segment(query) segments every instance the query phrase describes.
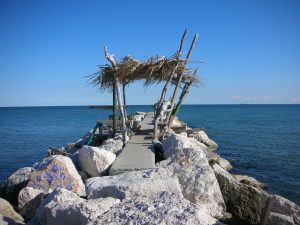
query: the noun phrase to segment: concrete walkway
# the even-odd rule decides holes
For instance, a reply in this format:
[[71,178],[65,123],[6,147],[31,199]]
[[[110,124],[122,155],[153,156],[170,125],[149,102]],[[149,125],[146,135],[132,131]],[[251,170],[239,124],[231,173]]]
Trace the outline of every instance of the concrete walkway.
[[155,155],[152,142],[153,136],[153,113],[149,112],[141,123],[141,130],[134,135],[130,139],[120,154],[112,165],[109,174],[112,175],[116,175],[124,172],[141,170],[153,168],[155,167]]

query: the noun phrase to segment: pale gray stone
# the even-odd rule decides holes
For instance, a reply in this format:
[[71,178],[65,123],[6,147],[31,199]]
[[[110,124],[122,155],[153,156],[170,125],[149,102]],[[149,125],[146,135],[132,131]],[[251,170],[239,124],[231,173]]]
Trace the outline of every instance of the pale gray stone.
[[39,206],[43,199],[46,193],[44,191],[30,187],[24,187],[20,192],[18,198],[18,209],[20,214],[26,219],[31,219],[35,214],[36,210]]
[[109,210],[88,223],[88,225],[109,224],[119,225],[128,224],[167,225],[220,225],[222,224],[208,214],[205,208],[194,204],[183,198],[179,194],[165,192],[161,192],[154,195],[148,196],[124,199],[120,204],[114,206]]
[[233,175],[234,177],[238,182],[246,184],[260,189],[261,188],[264,186],[263,183],[260,182],[254,178],[249,176],[243,175]]
[[8,200],[14,203],[12,204],[17,204],[18,196],[19,192],[27,185],[29,178],[30,175],[34,172],[34,168],[32,167],[25,167],[19,169],[8,177],[6,181],[5,188],[6,186],[5,194],[4,194],[7,199],[10,199]]
[[87,224],[108,210],[114,205],[120,203],[120,200],[112,198],[103,198],[99,199],[87,200],[80,198],[72,192],[65,189],[56,189],[50,194],[49,194],[38,209],[36,216],[31,222],[33,224],[37,224],[37,221],[41,225],[83,225]]
[[201,130],[191,134],[190,137],[191,137],[204,144],[209,148],[209,150],[213,151],[217,149],[218,148],[218,144],[209,138],[207,134],[206,135],[205,131]]
[[100,176],[106,174],[110,165],[115,161],[116,157],[117,156],[113,153],[101,148],[84,145],[79,151],[78,158],[79,165],[81,169],[87,173],[90,177]]
[[275,196],[272,196],[272,204],[271,211],[277,213],[285,215],[290,216],[292,217],[294,222],[296,225],[300,225],[300,207],[293,202],[283,197],[277,195],[273,195]]
[[181,188],[184,197],[190,201],[199,205],[206,207],[213,217],[222,217],[222,215],[225,210],[225,204],[221,193],[220,188],[214,173],[209,164],[205,154],[201,148],[195,142],[184,136],[175,134],[172,134],[163,141],[163,147],[164,155],[167,159],[157,164],[157,165],[166,169],[169,173],[178,178]]
[[292,217],[290,216],[285,215],[277,213],[271,212],[269,216],[268,223],[267,221],[266,225],[295,225],[295,224]]
[[[2,223],[7,222],[11,222],[12,219],[15,223],[17,223],[24,224],[24,220],[22,216],[16,212],[8,201],[2,198],[0,198],[0,215],[4,216],[0,219],[0,221],[5,221]],[[10,219],[7,219],[8,218]]]
[[229,161],[219,156],[217,163],[224,169],[227,170],[227,171],[232,169],[233,168]]
[[141,196],[155,194],[162,191],[166,191],[181,194],[180,186],[177,178],[171,177],[164,169],[160,168],[151,169],[140,171],[127,172],[119,175],[113,176],[99,177],[91,178],[86,181],[86,190],[88,199],[93,199],[103,197],[112,197],[120,199],[131,197]]
[[54,155],[44,159],[42,162],[41,162],[35,166],[36,172],[30,175],[29,181],[27,186],[46,191],[60,187],[65,188],[72,191],[80,196],[85,196],[85,187],[82,180],[73,163],[71,159],[68,157],[60,155]]
[[122,135],[118,135],[120,136],[116,136],[116,137],[105,140],[101,145],[100,148],[105,149],[105,150],[113,153],[117,155],[120,153],[123,147],[123,144]]

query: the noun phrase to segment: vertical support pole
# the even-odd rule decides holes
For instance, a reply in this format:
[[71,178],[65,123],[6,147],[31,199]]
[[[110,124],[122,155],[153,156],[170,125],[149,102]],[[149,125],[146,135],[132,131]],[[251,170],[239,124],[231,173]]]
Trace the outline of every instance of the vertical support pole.
[[[124,146],[126,144],[127,132],[126,123],[124,113],[124,106],[122,103],[121,95],[120,90],[120,82],[117,76],[115,75],[114,74],[114,79],[116,94],[117,99],[121,116],[122,124],[122,134],[123,142]],[[117,68],[117,63],[115,59],[114,60],[114,56],[109,54],[107,50],[107,48],[105,45],[104,50],[106,59],[110,62],[112,67],[115,68]]]
[[117,135],[116,134],[117,128],[117,109],[116,94],[116,86],[114,82],[113,89],[113,136]]
[[[174,110],[175,99],[177,92],[183,77],[184,73],[184,71],[181,71],[181,74],[180,74],[174,91],[171,100],[171,109],[167,116],[166,120],[166,124],[167,122],[169,128],[170,124],[169,122],[172,114],[173,108]],[[194,37],[188,53],[185,60],[184,65],[185,66],[186,66],[189,60],[192,50],[197,39],[199,35],[197,33]]]
[[122,85],[123,97],[124,111],[125,116],[125,120],[129,119],[127,117],[127,105],[126,101],[125,88],[126,85],[123,83]]

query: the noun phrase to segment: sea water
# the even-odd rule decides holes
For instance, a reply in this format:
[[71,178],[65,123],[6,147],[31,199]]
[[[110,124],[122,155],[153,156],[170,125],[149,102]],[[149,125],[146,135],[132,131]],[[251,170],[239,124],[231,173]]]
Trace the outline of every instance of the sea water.
[[[206,131],[210,138],[216,141],[220,147],[217,151],[221,156],[231,161],[234,167],[231,173],[251,175],[266,184],[267,191],[281,195],[300,204],[300,105],[183,105],[179,113],[180,118],[194,128],[202,128]],[[94,127],[96,121],[106,119],[111,112],[82,106],[76,107],[0,107],[0,135],[1,139],[0,150],[0,180],[4,180],[13,172],[22,167],[29,166],[45,157],[48,147],[60,147],[76,141],[88,131]],[[128,106],[129,113],[137,111],[153,111],[153,106]]]

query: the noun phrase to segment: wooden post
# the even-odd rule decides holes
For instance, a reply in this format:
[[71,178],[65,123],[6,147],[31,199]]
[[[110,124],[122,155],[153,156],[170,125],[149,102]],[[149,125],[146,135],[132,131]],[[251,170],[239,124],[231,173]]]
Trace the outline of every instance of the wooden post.
[[[182,80],[184,73],[184,69],[179,76],[177,83],[172,96],[171,101],[171,106],[170,111],[167,116],[166,121],[167,124],[169,124],[169,121],[171,117],[173,109],[174,109],[175,99],[178,89]],[[184,66],[186,66],[189,60],[192,50],[197,39],[199,35],[197,33],[194,37],[188,53],[184,62]]]
[[123,96],[124,110],[125,120],[129,119],[127,117],[127,107],[126,109],[127,106],[126,101],[125,88],[125,84],[124,83],[122,84]]
[[158,139],[158,118],[160,114],[160,110],[165,99],[166,93],[169,85],[175,74],[177,69],[180,62],[180,58],[181,56],[184,43],[185,38],[187,33],[187,29],[186,29],[183,34],[182,38],[181,39],[180,47],[177,53],[176,57],[177,63],[172,72],[169,78],[165,84],[161,94],[161,97],[158,104],[158,108],[156,109],[154,121],[154,139]]
[[191,87],[192,82],[188,82],[190,83],[186,83],[181,94],[179,98],[179,100],[175,108],[172,113],[171,117],[168,123],[168,129],[170,129],[172,125],[172,123],[174,119],[179,111],[184,98],[189,91],[190,85]]
[[[120,88],[120,82],[117,76],[115,74],[114,76],[114,80],[116,88],[116,95],[118,102],[119,108],[121,115],[122,124],[122,128],[123,144],[127,143],[126,142],[127,132],[125,118],[123,106],[121,97]],[[104,50],[106,59],[110,62],[113,68],[117,68],[117,63],[113,56],[114,55],[110,55],[107,50],[107,48],[105,45]]]
[[183,37],[182,35],[179,51],[177,53],[176,57],[177,63],[173,70],[162,91],[161,97],[159,102],[162,103],[165,99],[165,97],[167,90],[168,87],[175,74],[176,70],[178,67],[180,60],[181,55],[182,53],[182,49],[184,44],[185,36],[186,38],[187,28],[184,32]]
[[116,134],[117,128],[117,107],[116,92],[116,86],[114,82],[113,89],[113,136],[117,135]]

